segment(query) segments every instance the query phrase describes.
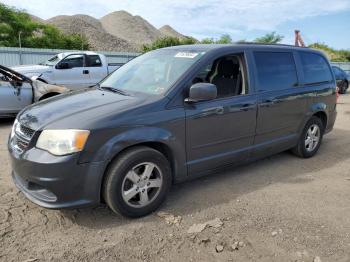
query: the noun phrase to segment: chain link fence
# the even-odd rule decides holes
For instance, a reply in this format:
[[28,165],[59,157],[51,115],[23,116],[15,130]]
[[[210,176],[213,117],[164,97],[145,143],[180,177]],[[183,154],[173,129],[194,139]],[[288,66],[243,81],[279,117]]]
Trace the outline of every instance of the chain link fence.
[[[54,55],[59,53],[68,52],[73,52],[79,50],[71,50],[49,49],[23,48],[0,47],[0,64],[8,67],[13,66],[19,65],[34,64],[38,64],[41,62],[45,61]],[[107,58],[107,63],[114,63],[123,64],[138,56],[140,53],[118,52],[105,52],[102,51],[98,53],[104,54]]]

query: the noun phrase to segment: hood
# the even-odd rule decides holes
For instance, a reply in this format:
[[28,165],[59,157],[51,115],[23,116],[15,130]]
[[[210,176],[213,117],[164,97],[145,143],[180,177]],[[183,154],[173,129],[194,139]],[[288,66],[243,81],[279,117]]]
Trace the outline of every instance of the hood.
[[39,65],[19,65],[21,66],[17,66],[11,67],[11,69],[20,73],[25,74],[38,73],[40,74],[47,71],[51,71],[52,69],[52,67],[51,66]]
[[63,128],[76,129],[88,129],[96,123],[105,117],[114,116],[120,113],[140,106],[148,101],[147,97],[141,96],[127,96],[107,91],[96,89],[88,89],[80,91],[72,92],[67,94],[54,97],[29,106],[20,113],[17,118],[19,122],[32,129],[39,130],[46,128],[55,129]]
[[21,74],[16,71],[13,70],[7,67],[0,65],[0,74],[5,76],[12,80],[12,81],[27,82],[32,83],[32,80],[24,75]]

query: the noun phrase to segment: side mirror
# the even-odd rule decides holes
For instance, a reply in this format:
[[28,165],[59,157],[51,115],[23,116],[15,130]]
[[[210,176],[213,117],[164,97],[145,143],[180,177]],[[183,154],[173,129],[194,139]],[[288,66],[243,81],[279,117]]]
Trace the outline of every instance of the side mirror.
[[69,63],[65,62],[62,62],[56,65],[56,69],[69,69],[70,67]]
[[209,83],[196,83],[191,86],[189,92],[189,97],[184,100],[189,103],[203,101],[215,99],[217,96],[217,89],[216,85]]
[[17,81],[15,81],[14,84],[15,87],[18,88],[23,86],[23,82]]

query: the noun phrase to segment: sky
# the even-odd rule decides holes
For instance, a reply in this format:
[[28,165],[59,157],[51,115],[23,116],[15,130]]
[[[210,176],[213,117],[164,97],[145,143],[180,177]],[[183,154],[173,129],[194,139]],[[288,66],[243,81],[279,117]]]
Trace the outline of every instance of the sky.
[[267,33],[274,31],[284,36],[283,43],[294,44],[294,29],[300,29],[306,44],[321,42],[338,49],[350,49],[350,0],[334,0],[330,1],[322,0],[200,0],[119,0],[102,1],[98,0],[0,0],[0,2],[23,9],[41,18],[46,19],[58,15],[86,14],[94,17],[99,18],[113,11],[124,10],[134,15],[140,15],[158,28],[164,25],[168,24],[181,33],[200,39],[208,37],[217,38],[224,34],[229,34],[234,41],[243,40],[250,41]]

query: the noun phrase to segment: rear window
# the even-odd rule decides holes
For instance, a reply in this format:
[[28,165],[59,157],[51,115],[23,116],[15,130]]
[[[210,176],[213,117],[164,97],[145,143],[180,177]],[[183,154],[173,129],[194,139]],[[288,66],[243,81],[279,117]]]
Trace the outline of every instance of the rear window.
[[328,82],[333,80],[332,74],[329,66],[324,57],[320,55],[312,53],[304,52],[300,52],[300,57],[303,68],[303,71],[305,80],[305,84],[315,84],[324,82]]
[[87,55],[87,59],[86,64],[87,67],[101,67],[102,65],[102,63],[99,55]]
[[254,52],[255,61],[257,68],[258,83],[259,91],[266,91],[281,90],[291,88],[298,84],[295,62],[294,61],[293,54],[289,52]]

